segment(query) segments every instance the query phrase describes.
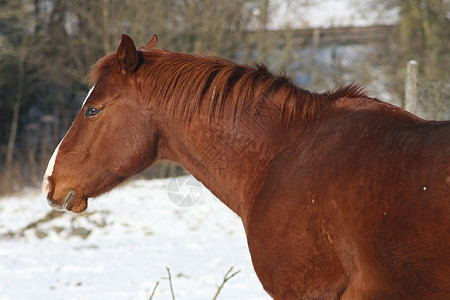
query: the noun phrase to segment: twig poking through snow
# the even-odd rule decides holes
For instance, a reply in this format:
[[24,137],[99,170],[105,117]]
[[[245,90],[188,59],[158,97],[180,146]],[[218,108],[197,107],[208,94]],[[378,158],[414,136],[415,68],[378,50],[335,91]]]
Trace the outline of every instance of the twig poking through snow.
[[155,293],[157,286],[158,288],[159,282],[160,281],[157,281],[151,295],[150,296],[149,300],[152,300]]
[[175,296],[174,294],[172,282],[170,270],[167,266],[166,268],[166,269],[168,273],[168,277],[166,278],[162,278],[164,279],[168,279],[170,284],[170,288],[172,296],[172,300],[175,300]]
[[218,296],[221,291],[221,290],[226,282],[240,272],[242,270],[239,270],[229,276],[228,275],[232,272],[233,268],[233,265],[227,272],[225,275],[223,280],[220,286],[217,287],[217,291],[215,295],[212,300],[216,300]]

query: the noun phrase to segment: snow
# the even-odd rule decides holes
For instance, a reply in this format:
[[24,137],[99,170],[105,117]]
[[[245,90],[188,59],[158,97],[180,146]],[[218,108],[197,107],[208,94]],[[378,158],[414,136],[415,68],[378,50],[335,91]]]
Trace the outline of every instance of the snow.
[[273,29],[292,28],[322,28],[345,27],[360,27],[376,25],[392,25],[398,23],[399,11],[398,7],[387,9],[381,7],[382,4],[379,4],[380,7],[371,7],[367,2],[352,0],[316,0],[300,1],[278,0],[273,0],[271,7],[274,13],[269,26]]
[[160,281],[153,299],[172,299],[166,267],[170,268],[176,299],[212,299],[226,272],[232,266],[241,272],[227,282],[219,295],[218,299],[270,299],[263,289],[253,269],[241,220],[203,186],[200,200],[188,208],[180,208],[171,203],[167,195],[168,180],[134,180],[100,198],[90,201],[88,210],[79,216],[69,213],[52,212],[38,191],[25,191],[20,194],[0,199],[0,299],[148,299],[157,281]]

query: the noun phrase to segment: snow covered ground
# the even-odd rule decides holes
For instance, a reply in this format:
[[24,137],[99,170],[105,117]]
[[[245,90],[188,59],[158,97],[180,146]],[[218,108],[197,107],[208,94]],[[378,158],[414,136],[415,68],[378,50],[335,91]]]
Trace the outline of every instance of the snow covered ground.
[[134,180],[108,194],[89,203],[88,211],[80,215],[52,211],[38,191],[25,191],[18,195],[0,199],[0,299],[148,299],[157,281],[159,285],[153,299],[171,299],[171,295],[166,267],[170,268],[176,299],[212,299],[227,270],[232,266],[241,272],[227,282],[217,299],[270,299],[261,286],[253,269],[242,224],[239,218],[203,187],[200,200],[193,206],[186,208],[177,207],[169,200],[167,190],[169,180]]
[[271,7],[273,12],[269,27],[273,29],[281,29],[286,27],[295,28],[325,28],[354,26],[357,27],[377,25],[392,25],[397,23],[399,18],[399,8],[394,6],[393,8],[387,9],[383,7],[383,3],[377,3],[374,1],[368,3],[364,1],[354,0],[315,0],[301,1],[279,0],[271,0]]

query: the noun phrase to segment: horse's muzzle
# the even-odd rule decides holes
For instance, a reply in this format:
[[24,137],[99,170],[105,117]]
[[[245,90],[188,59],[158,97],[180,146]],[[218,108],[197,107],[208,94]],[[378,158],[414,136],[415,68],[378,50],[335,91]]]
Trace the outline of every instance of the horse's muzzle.
[[48,178],[44,178],[42,186],[42,192],[43,194],[47,199],[48,204],[54,209],[60,211],[64,211],[66,210],[71,211],[73,207],[73,204],[75,196],[75,191],[73,190],[68,191],[66,199],[63,205],[61,205],[57,203],[52,199],[51,184]]
[[73,202],[75,193],[74,191],[70,191],[64,203],[64,205],[60,205],[56,203],[47,195],[47,201],[49,205],[50,206],[54,209],[60,211],[64,211],[66,210],[71,211],[73,207]]
[[48,177],[45,177],[42,184],[42,193],[48,200],[48,197],[50,189],[50,184],[47,178]]
[[59,211],[63,211],[66,209],[60,205],[57,204],[53,202],[49,199],[47,197],[47,201],[50,207],[51,207],[55,210]]

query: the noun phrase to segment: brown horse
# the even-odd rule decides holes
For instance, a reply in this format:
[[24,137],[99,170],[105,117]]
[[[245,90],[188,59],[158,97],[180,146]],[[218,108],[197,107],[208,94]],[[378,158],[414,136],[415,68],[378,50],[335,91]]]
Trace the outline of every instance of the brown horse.
[[52,157],[44,177],[43,191],[52,207],[80,213],[87,208],[87,199],[104,193],[157,161],[172,160],[186,168],[242,219],[247,235],[254,268],[266,291],[276,299],[450,299],[450,122],[425,121],[399,108],[368,97],[359,86],[348,85],[332,93],[316,94],[299,88],[288,78],[270,73],[263,66],[249,67],[211,56],[197,56],[156,49],[156,36],[138,51],[130,37],[123,35],[117,52],[100,59],[90,73],[90,81],[95,84],[74,122]]

